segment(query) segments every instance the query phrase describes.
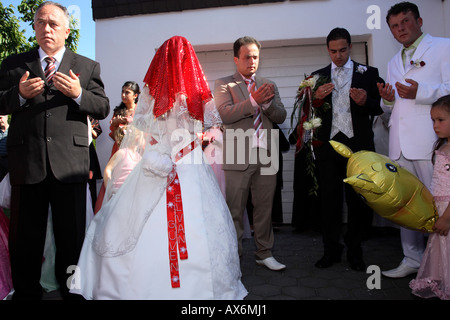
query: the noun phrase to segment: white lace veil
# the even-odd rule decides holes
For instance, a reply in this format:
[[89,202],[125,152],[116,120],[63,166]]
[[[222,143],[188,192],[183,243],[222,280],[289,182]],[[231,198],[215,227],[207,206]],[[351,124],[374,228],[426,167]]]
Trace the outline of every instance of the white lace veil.
[[[128,127],[118,153],[125,150],[129,153],[138,154],[140,160],[134,163],[134,167],[117,191],[113,192],[116,177],[122,177],[127,172],[121,172],[126,166],[118,166],[113,169],[117,172],[108,183],[103,206],[97,214],[97,225],[93,240],[94,249],[100,256],[116,256],[132,251],[147,220],[160,200],[168,185],[174,177],[175,160],[178,153],[198,138],[196,133],[202,131],[202,125],[201,121],[193,119],[186,110],[186,95],[178,94],[173,108],[166,114],[157,118],[154,117],[152,111],[154,100],[149,94],[148,87],[144,87],[137,105],[133,122]],[[215,110],[214,101],[210,100],[207,104],[210,111]],[[203,158],[193,160],[203,162]],[[207,116],[211,118],[216,116]]]
[[204,131],[206,131],[214,127],[218,127],[222,125],[222,120],[214,102],[214,100],[210,100],[209,102],[205,103],[204,108],[204,122],[203,127],[204,125]]

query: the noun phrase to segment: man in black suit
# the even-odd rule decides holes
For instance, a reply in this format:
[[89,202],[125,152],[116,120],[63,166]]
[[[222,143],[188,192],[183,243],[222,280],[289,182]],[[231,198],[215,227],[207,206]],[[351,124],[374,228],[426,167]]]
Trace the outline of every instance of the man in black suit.
[[[56,248],[56,261],[55,272],[63,299],[77,296],[69,294],[69,278],[73,272],[68,266],[76,265],[84,238],[86,213],[86,193],[89,171],[89,160],[88,115],[100,120],[109,114],[109,101],[105,94],[98,63],[75,53],[65,47],[65,41],[70,32],[68,10],[58,3],[45,2],[36,10],[34,28],[39,48],[32,51],[9,57],[3,61],[0,70],[0,114],[12,114],[7,142],[12,190],[11,202],[10,249],[13,283],[15,291],[12,299],[42,299],[42,288],[39,284],[49,205],[51,209]],[[47,57],[53,57],[53,62],[47,62]]]
[[328,141],[333,140],[343,143],[355,152],[362,150],[374,150],[372,123],[372,117],[382,113],[380,106],[380,98],[377,88],[377,82],[383,82],[376,68],[363,65],[351,60],[350,56],[352,47],[351,38],[347,30],[342,28],[334,28],[327,37],[327,47],[332,63],[326,67],[313,72],[322,76],[329,77],[332,81],[319,87],[315,94],[315,98],[327,101],[332,106],[322,115],[322,125],[318,129],[316,138],[324,143],[314,149],[318,171],[321,201],[322,230],[324,247],[324,255],[315,265],[320,268],[330,267],[333,263],[340,261],[343,249],[343,245],[339,243],[343,216],[342,211],[345,189],[345,198],[348,210],[347,231],[344,236],[344,241],[347,247],[347,258],[351,268],[355,270],[365,270],[365,266],[362,256],[361,242],[365,233],[369,231],[373,214],[372,210],[368,207],[350,186],[343,183],[346,173],[347,159],[338,154],[331,146]]

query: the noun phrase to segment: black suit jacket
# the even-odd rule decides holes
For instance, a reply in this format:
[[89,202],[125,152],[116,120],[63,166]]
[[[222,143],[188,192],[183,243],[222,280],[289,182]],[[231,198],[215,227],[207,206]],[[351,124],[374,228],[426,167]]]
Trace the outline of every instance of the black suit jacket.
[[26,71],[30,72],[29,79],[37,77],[45,79],[37,49],[29,52],[9,57],[3,61],[0,70],[0,114],[12,114],[7,145],[10,164],[10,177],[12,185],[21,184],[32,184],[40,182],[47,176],[47,171],[50,166],[54,175],[59,181],[67,183],[79,183],[88,181],[89,165],[88,114],[97,119],[103,119],[110,113],[109,101],[104,92],[104,86],[100,76],[100,64],[66,49],[58,71],[68,75],[70,69],[79,77],[82,89],[82,99],[79,105],[72,99],[65,96],[53,86],[46,86],[45,92],[32,99],[27,100],[21,107],[19,97],[19,80]]
[[[345,141],[348,147],[355,152],[361,150],[374,150],[373,133],[372,126],[373,116],[381,114],[383,112],[380,106],[380,96],[377,86],[377,82],[385,83],[383,79],[379,77],[379,73],[377,68],[362,65],[353,61],[354,66],[353,71],[351,88],[363,88],[367,93],[367,100],[364,106],[359,106],[350,98],[350,106],[352,118],[354,137]],[[317,158],[325,157],[327,152],[331,148],[329,142],[332,125],[332,93],[325,99],[331,106],[322,116],[322,125],[317,132],[316,138],[323,142],[323,145],[315,148],[315,154]],[[331,64],[326,67],[312,73],[331,78]],[[364,72],[361,67],[358,72],[358,65],[367,68]]]

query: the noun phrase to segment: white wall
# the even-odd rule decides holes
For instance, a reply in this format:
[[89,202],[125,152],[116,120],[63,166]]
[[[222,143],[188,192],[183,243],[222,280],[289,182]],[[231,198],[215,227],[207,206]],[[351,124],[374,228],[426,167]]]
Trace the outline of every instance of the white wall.
[[[326,51],[325,38],[331,29],[338,26],[348,29],[354,40],[361,38],[368,41],[369,59],[370,64],[379,68],[381,77],[385,77],[387,61],[399,50],[399,45],[392,36],[384,19],[389,8],[401,0],[308,0],[303,1],[287,1],[280,3],[195,10],[172,13],[166,13],[100,20],[96,20],[96,58],[101,64],[106,93],[111,100],[111,112],[109,117],[101,123],[104,132],[97,141],[97,150],[102,167],[107,163],[113,143],[109,136],[109,120],[112,114],[112,109],[120,103],[121,85],[128,80],[134,80],[141,84],[156,49],[166,40],[175,35],[185,36],[198,50],[219,49],[230,49],[235,40],[244,35],[250,35],[262,42],[263,46],[282,45],[287,43],[302,44],[323,44]],[[436,36],[450,36],[450,0],[412,0],[418,5],[424,21],[423,31]],[[366,22],[374,15],[379,18],[380,28],[369,29]],[[367,10],[372,4],[380,9],[379,14]],[[289,115],[285,123],[289,123]]]

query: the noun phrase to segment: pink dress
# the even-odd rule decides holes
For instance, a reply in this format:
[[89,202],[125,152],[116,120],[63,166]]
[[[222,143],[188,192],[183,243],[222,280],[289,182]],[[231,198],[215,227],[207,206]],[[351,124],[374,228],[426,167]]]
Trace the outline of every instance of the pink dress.
[[112,170],[111,174],[111,178],[112,184],[106,188],[105,192],[104,201],[110,200],[113,195],[117,192],[136,165],[141,159],[141,155],[137,152],[127,148],[123,148],[118,150],[114,155],[120,158],[116,160],[117,162]]
[[115,182],[113,182],[113,187],[114,193],[120,188],[123,183],[130,173],[134,168],[141,158],[140,153],[134,152],[127,148],[125,148],[120,151],[124,153],[123,155],[116,165],[111,174],[112,175],[111,180]]
[[[446,236],[441,236],[433,232],[429,237],[426,249],[416,278],[409,283],[413,294],[423,298],[438,298],[444,300],[450,300],[450,234]],[[449,204],[450,198],[450,156],[446,155],[437,149],[431,187],[431,191],[434,197],[439,216],[441,216]]]
[[5,298],[10,292],[13,287],[12,283],[9,253],[8,245],[9,225],[9,220],[0,207],[0,300]]

